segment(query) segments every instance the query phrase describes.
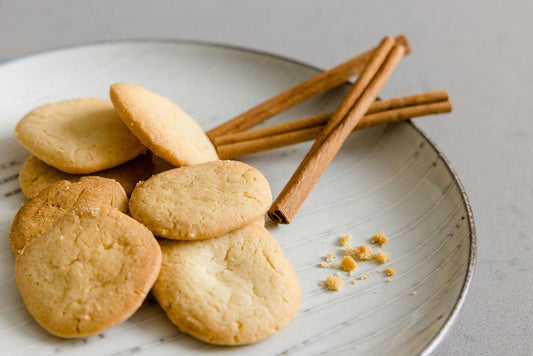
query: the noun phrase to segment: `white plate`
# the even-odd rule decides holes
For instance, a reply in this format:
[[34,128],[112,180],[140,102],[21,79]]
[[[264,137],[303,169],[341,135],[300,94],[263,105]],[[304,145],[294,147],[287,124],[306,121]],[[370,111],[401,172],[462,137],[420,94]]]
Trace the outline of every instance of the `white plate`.
[[[475,234],[471,212],[465,193],[448,163],[429,140],[411,123],[378,127],[352,134],[290,225],[277,227],[269,223],[269,229],[281,245],[298,274],[304,295],[303,304],[297,316],[286,328],[263,342],[238,348],[213,347],[180,333],[166,318],[156,303],[148,302],[130,319],[98,336],[79,340],[63,340],[50,335],[39,327],[25,310],[13,279],[13,259],[8,242],[9,225],[17,209],[24,200],[18,188],[17,173],[27,153],[13,139],[13,128],[19,118],[37,105],[79,96],[107,97],[109,84],[130,81],[174,99],[207,130],[318,72],[315,68],[271,55],[215,45],[169,41],[130,41],[79,46],[25,57],[0,66],[0,150],[0,227],[3,238],[0,247],[0,343],[4,354],[41,354],[56,353],[79,354],[150,353],[165,354],[215,353],[232,354],[368,354],[411,354],[429,352],[443,336],[462,304],[471,277],[475,255]],[[341,253],[337,238],[345,232],[354,235],[353,243],[365,243],[370,236],[383,229],[391,239],[383,249],[393,257],[389,264],[398,272],[388,284],[383,273],[384,266],[373,262],[359,264],[356,276],[371,271],[372,277],[353,285],[348,282],[341,292],[325,291],[318,283],[334,271],[316,266],[327,252]],[[247,157],[244,161],[262,170],[271,184],[274,196],[280,191],[309,147],[309,142]],[[346,87],[308,101],[271,121],[290,120],[334,109]]]

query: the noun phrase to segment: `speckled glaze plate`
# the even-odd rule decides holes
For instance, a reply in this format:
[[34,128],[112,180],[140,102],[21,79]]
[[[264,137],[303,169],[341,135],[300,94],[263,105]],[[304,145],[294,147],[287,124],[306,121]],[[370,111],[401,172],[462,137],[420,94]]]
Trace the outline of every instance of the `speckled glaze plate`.
[[[406,355],[429,353],[449,328],[463,303],[473,269],[475,254],[475,234],[471,211],[464,191],[448,162],[423,133],[410,123],[377,127],[352,134],[327,170],[293,222],[287,226],[267,225],[298,273],[304,297],[300,311],[292,322],[277,334],[257,344],[232,348],[207,345],[179,332],[154,301],[149,299],[129,320],[95,337],[76,340],[64,340],[52,336],[39,327],[24,308],[13,278],[13,258],[8,242],[9,227],[12,218],[24,199],[18,187],[17,174],[27,153],[13,138],[13,129],[19,118],[37,105],[80,96],[107,97],[109,85],[115,82],[133,82],[171,98],[197,119],[207,130],[318,72],[316,68],[267,54],[215,45],[174,41],[129,41],[84,45],[28,56],[0,66],[0,233],[0,350],[4,355],[85,354],[248,354],[261,355],[274,354],[307,355],[317,354]],[[355,276],[340,273],[346,284],[341,292],[328,291],[319,285],[332,270],[317,267],[327,252],[342,254],[338,241],[340,235],[351,232],[354,244],[365,243],[371,235],[383,229],[391,239],[384,248],[393,260],[383,266],[374,262],[360,263]],[[247,157],[244,161],[262,170],[269,181],[274,195],[280,191],[311,145],[305,143]],[[346,88],[340,88],[309,101],[273,119],[268,123],[290,120],[331,110],[336,106]],[[387,264],[397,271],[389,284],[383,270]],[[370,272],[371,278],[359,281],[358,276]]]

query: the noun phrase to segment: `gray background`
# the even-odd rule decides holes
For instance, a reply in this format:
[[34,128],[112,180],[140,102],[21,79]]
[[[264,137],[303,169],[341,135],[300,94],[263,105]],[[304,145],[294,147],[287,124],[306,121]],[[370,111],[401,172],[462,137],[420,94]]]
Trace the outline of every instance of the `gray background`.
[[533,172],[531,155],[533,151],[533,103],[531,93],[533,76],[532,1],[390,1],[386,2],[366,1],[193,1],[13,1],[0,0],[0,62],[29,53],[82,42],[127,38],[169,38],[196,39],[243,46],[292,57],[324,68],[328,68],[373,46],[385,35],[404,33],[410,38],[414,50],[411,56],[403,61],[383,92],[383,97],[398,96],[429,90],[448,89],[454,106],[453,114],[417,122],[440,147],[454,165],[470,197],[478,230],[478,265],[465,305],[450,332],[434,353],[436,355],[533,354],[533,265],[531,232],[533,228]]

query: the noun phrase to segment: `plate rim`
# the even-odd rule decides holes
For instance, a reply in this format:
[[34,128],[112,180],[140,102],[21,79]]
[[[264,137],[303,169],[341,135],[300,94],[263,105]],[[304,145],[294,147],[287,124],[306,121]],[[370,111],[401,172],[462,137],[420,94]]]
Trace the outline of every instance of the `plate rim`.
[[[472,207],[464,186],[448,158],[444,155],[442,151],[427,134],[410,120],[406,120],[408,124],[424,138],[435,151],[442,160],[446,168],[451,175],[461,195],[466,211],[470,235],[469,256],[467,270],[460,293],[452,309],[450,314],[442,326],[433,338],[429,341],[421,352],[421,355],[429,355],[440,344],[455,322],[464,303],[473,278],[477,257],[477,232]],[[47,49],[34,51],[0,62],[0,67],[12,64],[19,61],[56,52],[100,45],[136,43],[157,43],[186,44],[235,50],[246,53],[251,53],[289,62],[308,69],[318,72],[324,72],[324,69],[310,63],[283,55],[259,49],[238,45],[207,40],[172,38],[171,37],[165,38],[161,37],[159,38],[132,38],[86,41],[54,47]]]

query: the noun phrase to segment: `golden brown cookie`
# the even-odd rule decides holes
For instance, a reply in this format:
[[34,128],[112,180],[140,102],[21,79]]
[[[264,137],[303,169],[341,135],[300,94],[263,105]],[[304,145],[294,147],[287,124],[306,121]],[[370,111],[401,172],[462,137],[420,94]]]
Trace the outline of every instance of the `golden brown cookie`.
[[268,337],[283,328],[295,315],[301,303],[302,295],[296,274],[277,243],[267,230],[262,227],[253,224],[216,238],[198,241],[175,241],[162,239],[160,242],[163,254],[163,261],[160,275],[153,288],[153,293],[171,321],[182,331],[209,343],[225,345],[235,345],[252,343]]
[[89,98],[79,98],[40,106],[26,115],[20,120],[15,129],[15,134],[20,143],[42,161],[64,172],[75,174],[85,174],[99,171],[117,166],[134,158],[146,150],[136,137],[129,131],[116,112],[109,100]]
[[108,205],[123,212],[127,211],[128,203],[127,197],[122,187],[116,181],[99,177],[84,177],[75,183],[63,180],[51,185],[32,197],[19,209],[12,222],[9,240],[14,253],[19,255],[28,243],[48,230],[60,217],[77,204],[90,203],[101,205]]
[[192,166],[185,166],[157,174],[146,181],[138,184],[131,195],[130,204],[130,212],[133,217],[148,227],[155,235],[173,239],[195,240],[216,237],[251,223],[264,215],[271,202],[271,191],[267,180],[260,171],[241,162],[233,161],[214,161]]
[[154,93],[142,87],[132,84],[119,83],[111,85],[110,96],[113,103],[127,127],[138,137],[141,142],[157,155],[176,166],[197,164],[218,159],[218,155],[214,146],[196,121],[170,100]]
[[81,205],[65,213],[41,238],[33,240],[16,259],[15,268],[15,278],[25,305],[30,313],[40,325],[52,334],[65,338],[84,337],[97,334],[129,318],[141,305],[158,275],[161,263],[161,251],[152,233],[141,224],[128,216],[109,206]]
[[[26,160],[23,165],[19,174],[19,184],[24,195],[28,198],[52,184],[60,180],[67,180],[74,183],[87,175],[79,175],[63,172],[45,163],[34,156],[30,156]],[[152,161],[150,153],[140,155],[132,160],[110,169],[93,173],[91,176],[96,176],[113,179],[120,183],[129,197],[137,183],[150,177],[154,172],[154,164]]]

